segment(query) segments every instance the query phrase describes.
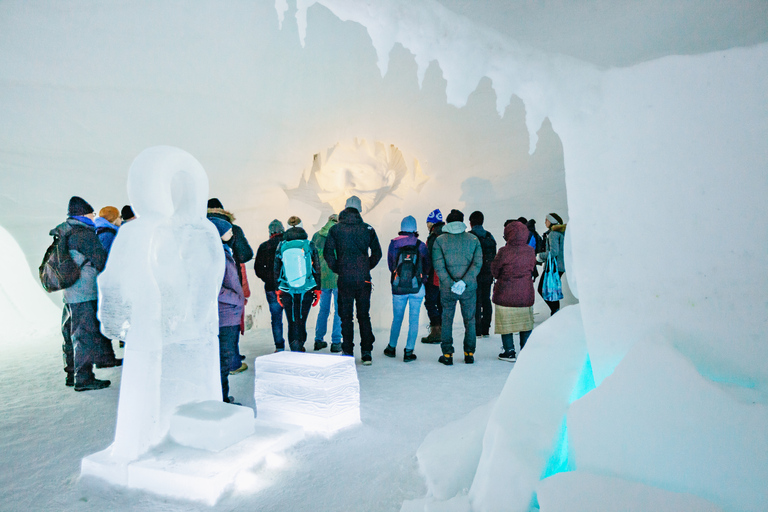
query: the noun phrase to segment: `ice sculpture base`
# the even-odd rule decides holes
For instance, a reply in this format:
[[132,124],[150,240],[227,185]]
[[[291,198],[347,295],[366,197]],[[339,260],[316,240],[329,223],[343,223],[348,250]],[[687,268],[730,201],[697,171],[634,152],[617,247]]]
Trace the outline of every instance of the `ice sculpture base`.
[[360,392],[354,358],[341,356],[283,351],[259,357],[254,362],[255,380],[254,393],[258,417],[262,419],[302,426],[307,431],[330,435],[341,429],[360,423]]
[[178,445],[218,452],[233,444],[238,442],[253,434],[254,428],[254,414],[251,408],[225,403],[221,401],[206,401],[181,405],[170,419],[169,435]]
[[120,460],[112,456],[110,448],[83,458],[81,466],[81,476],[92,476],[110,483],[174,498],[201,501],[213,506],[225,491],[231,488],[240,472],[256,466],[268,455],[282,451],[303,439],[304,431],[298,427],[254,420],[254,433],[237,443],[217,452],[183,446],[169,439],[133,461]]

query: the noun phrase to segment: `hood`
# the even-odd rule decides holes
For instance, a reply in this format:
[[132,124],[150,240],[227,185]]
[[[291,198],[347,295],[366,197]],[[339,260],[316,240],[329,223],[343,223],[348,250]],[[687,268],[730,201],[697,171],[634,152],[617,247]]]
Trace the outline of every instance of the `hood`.
[[530,237],[530,233],[527,226],[518,221],[512,221],[504,229],[504,238],[506,241],[507,245],[514,246],[519,246],[526,245]]
[[557,231],[563,233],[565,233],[566,228],[566,224],[555,224],[557,225],[553,225],[549,228],[553,231]]
[[479,225],[471,227],[471,231],[475,233],[479,236],[481,237],[485,236],[486,232],[486,231],[482,225]]
[[460,234],[466,231],[466,223],[459,221],[456,221],[445,224],[442,230],[443,233],[454,234]]
[[362,217],[360,213],[357,209],[351,207],[349,208],[345,208],[339,215],[339,223],[348,224],[358,224],[363,223]]
[[102,217],[96,217],[94,221],[96,228],[110,228],[115,230],[116,232],[119,228],[110,222],[106,219]]
[[319,231],[318,233],[322,236],[327,236],[329,229],[338,223],[330,220],[326,222],[326,223]]
[[288,229],[284,232],[283,237],[283,241],[298,240],[305,240],[309,238],[306,232],[303,228],[297,226]]
[[231,223],[235,220],[235,216],[230,212],[221,208],[208,208],[207,212],[207,216],[217,216]]

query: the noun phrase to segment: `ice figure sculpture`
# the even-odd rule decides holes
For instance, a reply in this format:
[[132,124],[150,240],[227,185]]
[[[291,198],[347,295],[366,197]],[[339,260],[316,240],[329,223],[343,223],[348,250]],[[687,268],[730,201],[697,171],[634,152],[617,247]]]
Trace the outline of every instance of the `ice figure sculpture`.
[[360,393],[354,358],[317,354],[309,354],[283,351],[260,357],[255,360],[255,400],[259,418],[300,426],[309,431],[331,434],[343,428],[360,423]]
[[123,226],[112,247],[107,266],[99,278],[100,299],[99,312],[103,332],[108,336],[125,340],[125,359],[122,377],[115,440],[111,448],[115,457],[134,459],[162,440],[168,431],[170,416],[177,406],[194,401],[221,400],[221,389],[219,372],[217,299],[224,273],[224,256],[216,229],[205,217],[209,182],[204,170],[194,157],[177,148],[159,146],[145,150],[134,161],[129,171],[128,194],[137,219]]
[[206,172],[195,158],[178,148],[160,146],[147,149],[134,160],[129,172],[128,191],[137,219],[123,226],[113,244],[107,266],[99,278],[101,326],[105,335],[125,340],[125,354],[114,444],[104,450],[83,458],[81,472],[117,484],[179,498],[203,500],[212,505],[234,481],[240,471],[256,465],[266,455],[301,440],[304,432],[255,421],[252,409],[221,402],[218,337],[218,295],[224,272],[224,253],[216,228],[206,219],[208,183]]

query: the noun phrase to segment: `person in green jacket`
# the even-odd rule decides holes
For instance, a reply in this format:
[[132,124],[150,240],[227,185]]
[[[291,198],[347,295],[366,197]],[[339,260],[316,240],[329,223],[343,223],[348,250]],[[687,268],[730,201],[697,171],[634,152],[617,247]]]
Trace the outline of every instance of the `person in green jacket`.
[[331,299],[334,303],[333,324],[331,338],[331,352],[336,353],[341,352],[341,321],[338,310],[338,289],[337,282],[338,276],[329,267],[323,255],[323,251],[328,232],[338,221],[338,214],[330,214],[327,222],[318,232],[313,235],[312,240],[319,253],[321,265],[321,292],[318,315],[316,321],[314,351],[318,351],[328,346],[324,340],[327,330],[328,317],[330,313]]

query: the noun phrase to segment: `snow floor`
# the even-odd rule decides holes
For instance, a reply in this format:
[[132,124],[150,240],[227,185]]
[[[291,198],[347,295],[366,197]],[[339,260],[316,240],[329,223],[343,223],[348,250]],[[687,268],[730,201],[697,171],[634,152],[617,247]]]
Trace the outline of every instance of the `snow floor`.
[[[163,511],[225,510],[298,511],[399,511],[403,501],[424,497],[427,488],[418,470],[416,451],[429,432],[459,418],[498,396],[513,365],[496,359],[501,347],[500,335],[477,340],[476,364],[465,365],[460,355],[452,368],[439,364],[440,346],[416,343],[417,362],[402,363],[403,332],[395,360],[381,354],[388,340],[388,330],[377,330],[372,367],[361,367],[356,346],[357,369],[360,383],[362,425],[346,429],[329,439],[313,435],[283,454],[241,476],[234,490],[224,495],[215,507],[160,497],[138,491],[112,487],[94,478],[79,478],[81,458],[107,447],[113,441],[121,373],[120,369],[96,370],[97,377],[110,379],[113,385],[105,390],[77,393],[65,386],[59,334],[54,333],[37,340],[24,340],[0,352],[0,447],[0,509],[7,511],[51,510],[60,511],[111,511],[134,510]],[[270,329],[249,330],[241,339],[241,349],[251,367],[254,357],[273,352]],[[253,407],[254,373],[250,370],[230,377],[231,394],[243,405]],[[454,335],[458,340],[463,330],[455,328]],[[460,340],[456,351],[461,354]]]

